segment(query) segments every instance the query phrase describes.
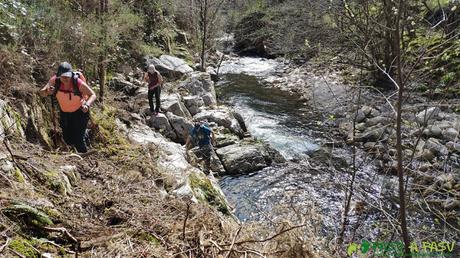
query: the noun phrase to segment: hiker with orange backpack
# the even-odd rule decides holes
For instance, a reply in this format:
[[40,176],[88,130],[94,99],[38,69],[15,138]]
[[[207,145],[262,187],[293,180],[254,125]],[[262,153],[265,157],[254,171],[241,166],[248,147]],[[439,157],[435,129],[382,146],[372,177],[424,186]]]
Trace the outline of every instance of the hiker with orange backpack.
[[46,85],[39,92],[41,96],[55,96],[59,105],[60,113],[60,126],[62,130],[64,140],[66,144],[74,146],[79,153],[87,153],[87,147],[85,141],[85,135],[87,126],[89,119],[89,109],[96,99],[96,96],[93,90],[86,84],[86,80],[81,73],[72,71],[72,66],[66,62],[62,62],[59,66],[56,74],[52,76]]

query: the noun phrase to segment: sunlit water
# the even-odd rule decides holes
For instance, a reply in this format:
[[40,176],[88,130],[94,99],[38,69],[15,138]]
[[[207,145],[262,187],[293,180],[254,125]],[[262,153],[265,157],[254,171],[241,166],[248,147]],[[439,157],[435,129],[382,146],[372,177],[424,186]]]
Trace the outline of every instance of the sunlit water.
[[[284,65],[274,60],[244,57],[236,61],[224,63],[221,72],[225,74],[217,86],[218,100],[232,106],[242,115],[251,134],[257,138],[266,142],[276,149],[289,161],[285,164],[272,166],[257,172],[246,175],[223,177],[220,182],[222,188],[228,199],[235,209],[236,216],[243,221],[264,221],[290,218],[295,213],[308,213],[315,209],[321,214],[322,232],[326,235],[337,235],[341,223],[345,188],[350,178],[350,165],[346,165],[335,171],[326,169],[319,171],[311,168],[309,155],[320,147],[318,140],[321,129],[314,125],[322,117],[315,117],[306,104],[296,96],[271,87],[262,80],[279,69]],[[356,189],[354,199],[363,201],[367,208],[371,207],[363,218],[352,210],[351,222],[363,221],[360,230],[362,234],[371,237],[379,234],[380,229],[374,226],[375,222],[386,219],[377,209],[382,208],[395,209],[388,206],[390,202],[381,201],[389,196],[395,196],[397,183],[396,178],[378,174],[370,159],[358,150],[357,163],[361,163],[356,178]],[[351,150],[347,148],[333,149],[334,159],[341,158],[351,164]]]

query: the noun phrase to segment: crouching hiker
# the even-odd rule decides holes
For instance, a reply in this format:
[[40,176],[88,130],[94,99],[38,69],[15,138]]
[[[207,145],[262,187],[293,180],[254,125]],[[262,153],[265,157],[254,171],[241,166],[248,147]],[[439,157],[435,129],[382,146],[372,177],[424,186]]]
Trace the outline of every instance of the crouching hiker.
[[213,153],[213,147],[216,143],[216,138],[214,133],[208,125],[203,122],[196,122],[191,130],[187,139],[186,144],[187,156],[190,149],[195,146],[198,146],[198,150],[195,153],[198,158],[200,162],[204,162],[204,166],[203,169],[206,174],[209,174],[211,165],[211,157]]
[[52,76],[46,85],[39,92],[41,96],[47,96],[51,95],[55,97],[59,105],[60,113],[60,126],[62,130],[64,140],[67,144],[75,147],[79,153],[87,153],[87,147],[85,141],[85,137],[87,126],[89,119],[89,109],[96,99],[96,96],[93,90],[86,84],[86,80],[81,73],[72,71],[71,65],[66,62],[62,62],[59,66],[56,74]]

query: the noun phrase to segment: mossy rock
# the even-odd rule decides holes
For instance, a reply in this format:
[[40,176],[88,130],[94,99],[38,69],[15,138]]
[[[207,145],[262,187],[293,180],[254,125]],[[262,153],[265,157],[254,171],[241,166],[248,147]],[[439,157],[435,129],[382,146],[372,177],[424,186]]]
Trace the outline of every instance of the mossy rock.
[[216,189],[212,183],[209,178],[208,178],[202,174],[197,173],[193,172],[189,177],[190,185],[195,196],[198,200],[204,201],[217,208],[217,210],[221,212],[226,215],[230,215],[230,212],[225,199],[221,193]]
[[159,246],[161,244],[159,239],[154,236],[148,232],[141,232],[136,236],[139,240],[148,242],[149,243],[154,246]]
[[47,226],[53,225],[52,221],[47,214],[35,208],[25,204],[19,203],[13,203],[13,204],[3,209],[2,208],[2,213],[11,219],[17,221],[21,222],[28,226],[41,228]]
[[13,174],[16,180],[20,183],[25,183],[25,179],[23,173],[22,175],[22,171],[18,168],[16,168],[13,173],[15,174]]
[[62,195],[66,195],[72,192],[72,186],[67,176],[63,173],[55,171],[50,171],[46,173],[45,172],[46,179],[49,186],[52,190]]
[[29,240],[19,237],[14,239],[10,242],[8,247],[13,250],[29,258],[29,257],[33,258],[37,257],[37,258],[41,257],[40,253],[34,250],[33,245],[34,247],[34,242],[33,240]]

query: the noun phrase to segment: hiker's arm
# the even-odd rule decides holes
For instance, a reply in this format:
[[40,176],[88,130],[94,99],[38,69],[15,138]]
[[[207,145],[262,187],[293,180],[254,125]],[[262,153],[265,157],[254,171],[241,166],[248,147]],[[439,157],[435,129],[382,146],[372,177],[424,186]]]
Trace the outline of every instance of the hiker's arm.
[[214,132],[212,130],[211,134],[212,138],[211,136],[212,141],[212,145],[215,146],[217,142],[216,141],[216,136]]
[[159,85],[162,85],[164,81],[162,75],[158,72]]
[[85,104],[89,107],[91,106],[96,99],[97,98],[95,92],[84,82],[82,82],[80,86],[80,91],[81,91],[83,95],[87,95],[89,97],[87,101],[83,104]]
[[54,90],[54,81],[50,80],[49,80],[47,84],[42,88],[39,91],[39,95],[43,97],[44,97],[48,96],[52,94]]
[[145,82],[149,82],[148,73],[144,73],[144,80]]
[[192,137],[188,136],[186,142],[185,146],[186,144],[186,151],[188,151],[191,147],[192,143],[191,145],[191,138]]

